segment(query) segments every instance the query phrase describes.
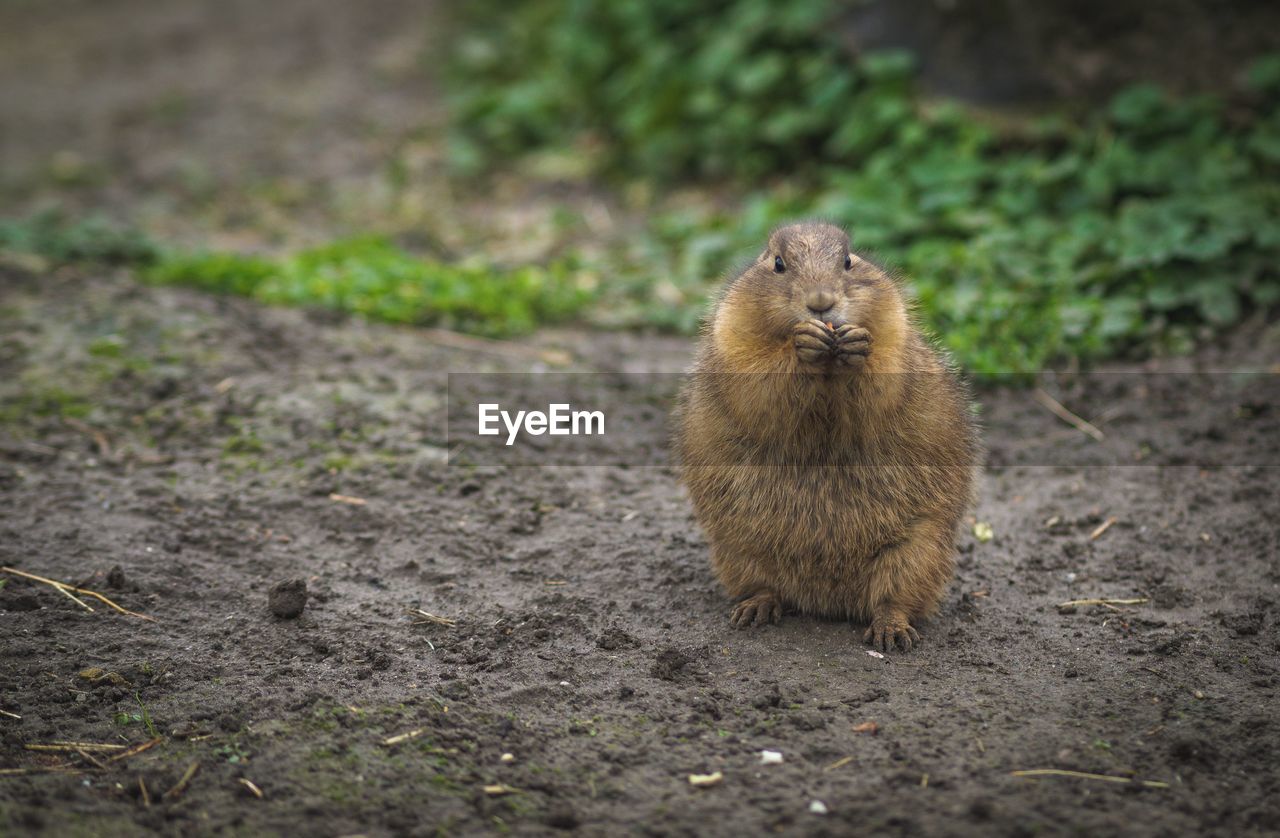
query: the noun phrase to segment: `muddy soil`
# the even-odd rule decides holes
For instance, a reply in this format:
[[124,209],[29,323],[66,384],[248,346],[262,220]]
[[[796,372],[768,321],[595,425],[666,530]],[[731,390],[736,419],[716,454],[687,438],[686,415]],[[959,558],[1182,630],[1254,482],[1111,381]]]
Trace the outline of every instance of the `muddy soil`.
[[[688,505],[669,467],[465,467],[448,464],[444,434],[446,371],[528,370],[526,362],[438,346],[422,333],[69,272],[38,276],[7,268],[3,280],[0,562],[98,591],[156,622],[80,606],[48,586],[11,576],[0,591],[0,758],[10,773],[0,776],[0,821],[15,833],[308,832],[327,835],[522,832],[753,833],[1131,831],[1154,834],[1264,832],[1277,822],[1278,670],[1277,407],[1253,396],[1173,403],[1147,376],[1132,375],[1070,405],[1137,452],[1204,438],[1251,466],[1049,465],[1027,440],[1064,449],[1097,444],[1053,417],[1024,390],[981,390],[991,459],[974,519],[992,526],[990,541],[961,537],[957,578],[917,652],[871,657],[856,626],[789,615],[780,626],[734,632]],[[563,333],[541,335],[528,352],[567,351],[578,369],[679,369],[691,348],[683,341]],[[33,752],[25,746],[70,741],[128,745],[164,738],[147,751],[107,764],[113,753]],[[309,598],[298,619],[273,616],[271,587],[302,578]],[[1010,776],[1013,770],[1059,768],[1167,784]],[[1055,607],[1068,599],[1143,599],[1138,605]],[[687,776],[718,772],[720,784],[696,789]],[[183,792],[165,797],[192,764],[200,767]],[[761,750],[781,751],[782,765],[762,765]]]
[[[447,372],[525,372],[567,353],[573,371],[674,372],[689,362],[687,341],[630,335],[540,333],[513,354],[489,347],[453,348],[429,333],[137,284],[129,274],[21,265],[0,266],[0,565],[100,592],[152,622],[5,572],[0,593],[0,834],[255,834],[852,834],[1267,834],[1280,819],[1278,751],[1280,420],[1274,386],[1280,334],[1258,323],[1232,345],[1084,385],[1046,379],[1044,386],[1106,435],[1100,443],[1057,419],[1025,388],[979,390],[989,454],[979,502],[959,544],[957,579],[911,655],[868,656],[859,626],[789,615],[781,625],[735,633],[686,499],[661,455],[662,425],[650,416],[627,430],[652,447],[655,465],[500,467],[450,465],[446,429]],[[369,220],[353,196],[434,115],[419,47],[436,26],[429,3],[56,2],[7,4],[0,32],[4,213],[21,213],[48,201],[139,219],[155,233],[219,230],[222,244],[322,237]],[[1270,370],[1274,374],[1205,386],[1151,370]],[[1012,771],[1052,768],[1113,777],[1013,777]],[[399,208],[453,206],[427,192],[390,202]],[[1131,605],[1056,607],[1086,597],[1144,600]],[[478,216],[522,216],[490,194]],[[31,750],[58,742],[96,743],[106,750]],[[718,784],[695,788],[688,775],[720,772]],[[761,750],[781,751],[782,764],[762,764]],[[432,189],[429,160],[414,188]]]

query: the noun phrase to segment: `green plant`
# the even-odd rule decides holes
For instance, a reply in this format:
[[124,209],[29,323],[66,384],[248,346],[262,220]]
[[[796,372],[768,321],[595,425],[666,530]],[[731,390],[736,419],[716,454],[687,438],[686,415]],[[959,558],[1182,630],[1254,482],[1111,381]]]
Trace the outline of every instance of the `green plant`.
[[[687,330],[718,272],[757,249],[772,224],[814,214],[848,226],[856,247],[881,255],[910,278],[923,320],[967,367],[981,373],[1034,371],[1071,355],[1085,360],[1136,350],[1181,351],[1191,347],[1204,329],[1220,329],[1238,322],[1247,310],[1275,307],[1280,294],[1280,158],[1258,149],[1280,148],[1280,120],[1258,118],[1241,128],[1228,123],[1218,102],[1172,102],[1152,88],[1135,88],[1119,95],[1108,110],[1075,130],[1042,125],[1019,146],[1009,147],[978,125],[953,113],[954,125],[921,149],[906,141],[877,150],[860,168],[830,173],[820,188],[750,194],[735,208],[658,213],[645,239],[613,254],[634,300],[646,301],[668,325]],[[655,300],[657,288],[642,279],[655,274],[666,280],[667,300]],[[655,317],[641,306],[638,320]]]
[[248,761],[250,754],[238,741],[233,740],[214,749],[213,754],[231,764],[237,764]]
[[475,6],[455,57],[453,150],[463,170],[478,170],[517,153],[542,150],[587,154],[604,173],[662,183],[692,177],[730,182],[734,199],[656,211],[645,233],[615,244],[588,266],[615,279],[601,309],[618,325],[647,323],[690,332],[717,278],[757,249],[772,225],[797,217],[820,216],[849,227],[856,247],[877,253],[911,278],[923,320],[964,365],[980,373],[1029,372],[1073,356],[1084,360],[1131,351],[1184,351],[1209,331],[1233,325],[1249,310],[1272,308],[1280,295],[1280,55],[1257,62],[1231,108],[1212,98],[1175,100],[1149,84],[1127,89],[1094,113],[997,127],[951,103],[924,102],[912,89],[910,56],[895,52],[849,58],[826,26],[836,9],[828,0],[803,0],[782,7],[760,0],[686,4],[670,0],[533,0],[515,7]]
[[117,227],[98,215],[71,221],[60,211],[52,209],[22,220],[0,219],[0,249],[34,253],[57,263],[84,262],[111,264],[147,264],[157,257],[157,247],[148,237],[136,230]]
[[137,714],[137,719],[141,721],[150,736],[154,738],[159,736],[159,735],[149,713],[148,709],[140,697],[139,693],[135,691],[134,698],[140,709],[140,714]]
[[578,286],[571,263],[501,269],[489,266],[447,264],[416,258],[381,238],[360,236],[279,258],[270,258],[220,253],[167,254],[142,272],[144,278],[154,283],[189,285],[210,291],[247,295],[265,303],[313,305],[353,312],[390,322],[443,326],[490,335],[525,332],[540,324],[567,319],[579,311],[591,296]]
[[835,11],[827,0],[795,0],[785,4],[748,0],[689,3],[674,0],[543,0],[516,4],[481,3],[470,6],[452,65],[453,155],[457,163],[474,170],[499,157],[537,147],[568,147],[597,152],[605,166],[626,174],[758,177],[824,160],[836,160],[876,143],[885,128],[902,119],[900,99],[873,98],[862,110],[871,121],[848,122],[846,109],[888,86],[902,84],[912,66],[909,55],[887,52],[857,66],[848,61],[829,25]]

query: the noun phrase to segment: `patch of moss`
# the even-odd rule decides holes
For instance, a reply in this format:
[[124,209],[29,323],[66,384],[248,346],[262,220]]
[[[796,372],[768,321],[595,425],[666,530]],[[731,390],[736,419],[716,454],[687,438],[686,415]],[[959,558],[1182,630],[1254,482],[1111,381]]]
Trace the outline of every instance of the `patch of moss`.
[[29,420],[33,417],[49,417],[84,418],[93,410],[93,404],[85,395],[55,386],[29,387],[23,392],[5,399],[0,404],[0,424],[18,424]]

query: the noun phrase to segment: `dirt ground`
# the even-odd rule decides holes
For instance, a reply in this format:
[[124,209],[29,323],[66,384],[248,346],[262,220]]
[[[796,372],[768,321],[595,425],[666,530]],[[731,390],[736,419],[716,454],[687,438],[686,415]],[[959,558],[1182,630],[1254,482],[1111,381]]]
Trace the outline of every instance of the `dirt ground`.
[[[975,519],[991,524],[993,540],[961,539],[958,580],[912,655],[868,656],[855,626],[791,616],[780,626],[736,633],[706,563],[706,548],[669,467],[465,468],[447,463],[443,435],[446,371],[521,369],[520,363],[439,347],[420,333],[68,272],[37,277],[8,267],[3,275],[0,562],[29,572],[84,584],[157,621],[82,609],[49,587],[11,577],[0,591],[0,705],[5,769],[75,765],[75,771],[0,775],[0,820],[15,832],[136,834],[136,830],[351,833],[614,831],[673,833],[996,831],[1262,832],[1276,822],[1277,542],[1276,404],[1263,391],[1179,402],[1150,384],[1183,378],[1128,375],[1073,408],[1093,417],[1111,407],[1107,439],[1171,451],[1191,439],[1213,447],[1185,466],[1044,464],[1043,444],[1078,463],[1096,444],[1051,416],[1023,390],[981,392],[991,457]],[[575,355],[578,369],[669,369],[688,358],[684,341],[555,333],[537,340]],[[141,744],[154,732],[164,743],[99,771],[88,757],[25,750],[50,741]],[[268,588],[285,579],[305,578],[312,598],[298,620],[268,613]],[[1011,770],[1060,768],[1158,781],[1167,789],[1068,778],[1016,779]],[[1140,606],[1056,608],[1056,603],[1085,597],[1146,598]],[[200,768],[183,795],[162,799],[191,764]],[[691,788],[687,775],[723,772],[718,787]],[[417,623],[414,608],[454,620],[454,625]],[[1265,464],[1203,467],[1241,455]],[[782,765],[761,765],[762,749],[782,751]]]
[[[15,263],[0,265],[0,564],[95,589],[154,623],[88,601],[93,614],[48,586],[3,573],[0,613],[0,833],[65,835],[208,834],[759,834],[1272,834],[1279,820],[1280,680],[1280,468],[1277,328],[1256,322],[1234,340],[1173,363],[1122,367],[1094,382],[1044,380],[1043,386],[1104,431],[1100,443],[1058,420],[1024,388],[979,390],[989,457],[972,523],[990,524],[992,538],[961,537],[957,579],[911,655],[868,656],[859,626],[789,615],[780,626],[734,632],[686,501],[669,466],[465,467],[449,463],[445,429],[447,372],[542,369],[541,354],[567,353],[574,371],[678,372],[690,359],[688,341],[627,334],[541,332],[518,354],[448,347],[430,333],[138,284],[125,274]],[[361,16],[298,0],[269,5],[117,3],[114,13],[139,25],[112,29],[101,5],[64,1],[8,7],[0,93],[5,119],[6,212],[38,204],[54,188],[79,206],[134,209],[152,221],[207,200],[209,228],[245,219],[219,200],[250,170],[309,183],[362,183],[382,152],[415,130],[401,108],[431,86],[398,59],[432,21],[420,6],[379,2]],[[273,585],[303,578],[311,595],[300,618],[280,618],[268,609]],[[119,172],[72,187],[35,170],[70,150],[83,171]],[[183,79],[202,79],[157,116],[125,118]],[[182,192],[184,160],[208,160],[214,193]],[[130,747],[156,740],[150,750],[42,751],[27,747],[69,741]],[[340,228],[344,216],[305,203],[272,206]],[[1053,768],[1127,779],[1012,776],[1013,771]],[[1143,603],[1058,609],[1062,601],[1102,597]],[[1269,369],[1270,376],[1188,376],[1186,372]],[[687,776],[717,772],[719,784],[694,788]],[[636,427],[659,447],[661,422]],[[302,78],[320,95],[288,97]],[[782,752],[782,764],[761,764],[764,749]]]

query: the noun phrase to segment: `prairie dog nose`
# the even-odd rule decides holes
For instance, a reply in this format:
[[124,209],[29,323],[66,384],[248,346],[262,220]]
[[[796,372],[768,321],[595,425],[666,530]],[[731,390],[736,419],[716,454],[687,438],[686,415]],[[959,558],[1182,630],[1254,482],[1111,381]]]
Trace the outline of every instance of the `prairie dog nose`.
[[823,290],[818,290],[810,293],[806,298],[805,303],[808,309],[816,315],[820,315],[830,310],[835,305],[835,296],[830,292]]

